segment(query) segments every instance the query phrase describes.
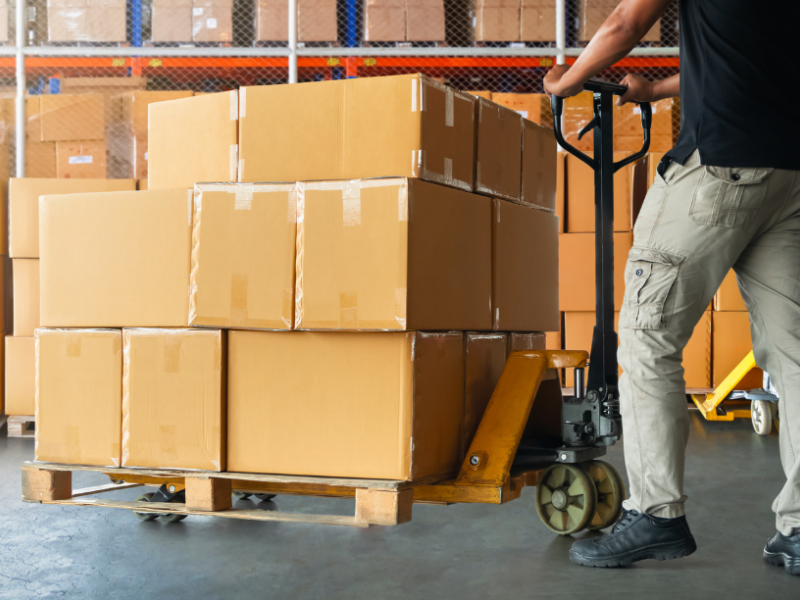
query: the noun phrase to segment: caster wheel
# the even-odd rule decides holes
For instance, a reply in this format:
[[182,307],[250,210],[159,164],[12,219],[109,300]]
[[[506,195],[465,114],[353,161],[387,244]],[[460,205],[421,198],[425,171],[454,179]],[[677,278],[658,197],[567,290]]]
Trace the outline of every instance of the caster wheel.
[[772,402],[760,400],[753,400],[751,403],[751,418],[754,430],[759,435],[766,436],[772,431],[773,413]]
[[233,492],[233,497],[237,499],[238,500],[244,500],[249,498],[252,494],[244,492]]
[[[138,512],[134,511],[134,516],[143,521],[152,521],[160,516],[156,513],[152,513]],[[146,493],[137,497],[136,501],[146,502],[150,502],[153,495],[153,493]]]
[[176,523],[182,521],[187,518],[188,515],[182,514],[160,514],[159,517],[163,522],[169,524]]
[[276,498],[276,494],[255,494],[255,497],[261,501],[267,501],[272,500],[275,496]]
[[125,483],[124,480],[117,479],[109,476],[110,482],[113,484],[121,484]]
[[602,461],[592,461],[584,466],[589,476],[594,483],[597,493],[597,504],[595,513],[587,527],[590,530],[598,530],[606,528],[614,524],[622,514],[622,503],[626,495],[624,483],[618,471],[611,465]]
[[537,511],[545,526],[559,535],[569,535],[584,529],[595,515],[597,502],[597,492],[594,483],[586,472],[580,466],[568,464],[556,464],[547,469],[537,487],[535,500]]

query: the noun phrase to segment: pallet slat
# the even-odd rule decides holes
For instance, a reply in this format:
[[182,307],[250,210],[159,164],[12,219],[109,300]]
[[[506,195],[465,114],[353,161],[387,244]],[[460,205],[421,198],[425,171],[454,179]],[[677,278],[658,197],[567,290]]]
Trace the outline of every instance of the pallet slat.
[[35,431],[31,429],[31,425],[35,425],[35,416],[7,416],[8,437],[23,438],[33,438],[35,435]]

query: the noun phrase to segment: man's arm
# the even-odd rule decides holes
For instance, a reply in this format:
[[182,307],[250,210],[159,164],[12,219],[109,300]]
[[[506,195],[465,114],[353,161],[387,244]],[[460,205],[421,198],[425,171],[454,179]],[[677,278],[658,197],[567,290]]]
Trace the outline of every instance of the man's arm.
[[627,74],[620,83],[628,88],[627,92],[617,100],[616,105],[621,106],[629,102],[653,102],[664,99],[676,97],[680,95],[680,74],[674,75],[666,79],[654,81],[650,81],[640,75],[634,74]]
[[547,74],[544,80],[545,91],[563,97],[575,95],[580,92],[585,81],[624,58],[651,28],[673,0],[623,0],[604,23],[571,68],[565,65],[558,65]]

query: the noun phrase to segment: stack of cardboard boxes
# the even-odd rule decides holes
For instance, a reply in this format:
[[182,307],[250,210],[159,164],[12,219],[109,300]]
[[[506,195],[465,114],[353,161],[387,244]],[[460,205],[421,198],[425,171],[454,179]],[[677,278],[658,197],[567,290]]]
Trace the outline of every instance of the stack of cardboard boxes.
[[[735,274],[732,270],[726,277],[714,298],[712,318],[713,324],[713,349],[712,374],[714,387],[720,385],[752,348],[749,314],[739,289]],[[735,389],[748,390],[762,387],[763,373],[761,369],[755,368],[742,379]]]
[[152,9],[152,41],[170,43],[192,42],[207,43],[231,43],[233,39],[233,0],[153,0]]
[[474,7],[471,11],[474,40],[478,42],[547,42],[555,40],[556,25],[555,20],[556,4],[555,0],[475,0]]
[[444,0],[364,0],[364,40],[370,42],[440,42],[445,40],[445,17]]
[[[338,39],[337,22],[337,0],[297,0],[297,22],[298,42],[333,42]],[[256,41],[266,41],[271,42],[288,40],[288,0],[256,0]]]
[[424,76],[412,75],[284,86],[247,87],[237,91],[150,104],[149,191],[45,196],[41,199],[41,328],[36,333],[37,460],[70,463],[403,479],[443,476],[457,470],[510,350],[544,348],[544,331],[558,328],[557,218],[555,214],[555,143],[553,134],[507,109],[448,88]]
[[126,26],[127,6],[126,0],[47,0],[48,24],[48,36],[50,42],[125,42],[127,38]]
[[506,107],[520,114],[523,118],[543,126],[553,128],[553,118],[549,98],[544,94],[522,93],[500,93],[488,91],[469,91],[467,92],[477,97],[480,97]]

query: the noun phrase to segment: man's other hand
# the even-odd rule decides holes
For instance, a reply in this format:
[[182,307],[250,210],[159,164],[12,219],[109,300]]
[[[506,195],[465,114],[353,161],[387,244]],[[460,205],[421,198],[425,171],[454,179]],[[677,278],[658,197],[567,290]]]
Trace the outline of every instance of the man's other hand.
[[545,76],[543,82],[545,91],[548,96],[555,95],[561,97],[568,97],[576,95],[583,91],[583,82],[569,85],[569,81],[563,81],[570,78],[564,76],[568,74],[570,67],[564,64],[554,66]]
[[627,103],[654,102],[654,83],[642,76],[637,74],[627,74],[620,83],[627,88],[627,92],[616,100],[616,106],[621,106]]

